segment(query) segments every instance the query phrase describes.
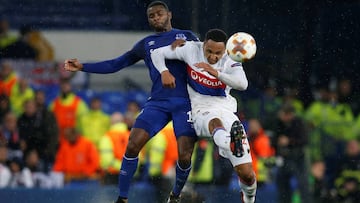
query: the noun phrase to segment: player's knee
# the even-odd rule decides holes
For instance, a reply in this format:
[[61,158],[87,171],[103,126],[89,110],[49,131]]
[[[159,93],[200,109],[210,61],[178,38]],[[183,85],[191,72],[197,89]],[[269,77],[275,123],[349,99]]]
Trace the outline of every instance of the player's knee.
[[241,166],[237,166],[235,169],[240,179],[245,183],[249,183],[249,184],[254,182],[256,178],[255,172],[253,170],[251,164],[245,164]]
[[129,142],[126,149],[126,153],[125,153],[127,157],[131,158],[133,157],[137,157],[141,149],[141,146],[134,142]]
[[209,124],[208,128],[209,126],[209,132],[212,133],[214,129],[223,127],[223,125],[220,119],[219,118],[215,118],[211,120],[210,120]]
[[241,174],[240,175],[240,179],[244,182],[249,184],[253,183],[256,178],[255,175],[256,174],[252,171],[249,171],[245,172]]
[[191,164],[191,153],[181,153],[180,155],[179,153],[178,162],[181,168],[188,168]]

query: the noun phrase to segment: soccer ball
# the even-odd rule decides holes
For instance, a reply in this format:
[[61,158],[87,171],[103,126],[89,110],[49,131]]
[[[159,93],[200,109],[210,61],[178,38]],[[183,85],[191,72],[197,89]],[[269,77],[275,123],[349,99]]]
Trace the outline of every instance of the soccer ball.
[[238,32],[234,34],[233,34],[228,40],[226,44],[226,51],[228,55],[231,59],[235,61],[242,62],[252,59],[255,55],[257,50],[256,43],[254,39],[250,34],[243,32]]

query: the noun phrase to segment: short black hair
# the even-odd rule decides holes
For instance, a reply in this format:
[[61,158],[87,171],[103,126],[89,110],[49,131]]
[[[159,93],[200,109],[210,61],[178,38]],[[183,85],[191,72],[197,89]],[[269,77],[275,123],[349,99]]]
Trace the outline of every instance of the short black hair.
[[215,41],[216,42],[224,42],[226,45],[227,39],[227,35],[223,30],[219,29],[211,29],[206,33],[204,41],[211,40]]
[[169,9],[166,3],[162,1],[155,1],[151,2],[147,7],[147,10],[151,7],[160,5],[164,7],[168,12],[169,10]]

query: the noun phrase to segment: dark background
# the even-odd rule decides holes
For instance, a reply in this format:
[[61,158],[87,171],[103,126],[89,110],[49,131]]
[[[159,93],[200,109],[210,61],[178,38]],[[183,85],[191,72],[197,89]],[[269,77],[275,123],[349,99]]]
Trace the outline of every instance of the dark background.
[[[294,86],[299,88],[301,97],[306,104],[312,100],[311,92],[314,87],[323,86],[328,86],[330,81],[340,79],[345,77],[351,79],[354,84],[354,91],[359,92],[359,86],[355,84],[359,76],[360,36],[360,0],[216,0],[204,0],[194,1],[190,0],[174,1],[167,0],[168,5],[173,14],[173,27],[193,30],[202,38],[207,30],[211,28],[220,28],[231,34],[240,31],[251,33],[257,41],[258,51],[255,59],[247,62],[244,66],[248,75],[251,87],[262,89],[271,84],[277,86],[280,95],[284,86]],[[150,0],[27,0],[0,0],[0,14],[9,20],[12,29],[17,29],[26,24],[30,24],[41,30],[57,29],[88,30],[103,30],[140,31],[149,30],[146,15],[146,7]]]

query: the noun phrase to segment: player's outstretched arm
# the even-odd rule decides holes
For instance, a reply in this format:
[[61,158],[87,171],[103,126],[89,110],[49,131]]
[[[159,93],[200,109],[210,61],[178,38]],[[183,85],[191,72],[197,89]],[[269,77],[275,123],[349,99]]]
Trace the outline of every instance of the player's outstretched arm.
[[73,72],[80,71],[82,70],[83,66],[78,60],[79,59],[68,59],[66,60],[65,60],[64,64],[64,68],[65,70]]
[[[165,59],[176,59],[176,55],[175,51],[170,50],[172,49],[170,45],[168,46],[163,47],[153,50],[151,53],[151,58],[154,66],[159,72],[161,74],[161,78],[163,86],[167,88],[175,88],[176,84],[175,82],[175,78],[170,72],[166,66],[165,61]],[[176,47],[180,45],[178,44],[177,43]]]

